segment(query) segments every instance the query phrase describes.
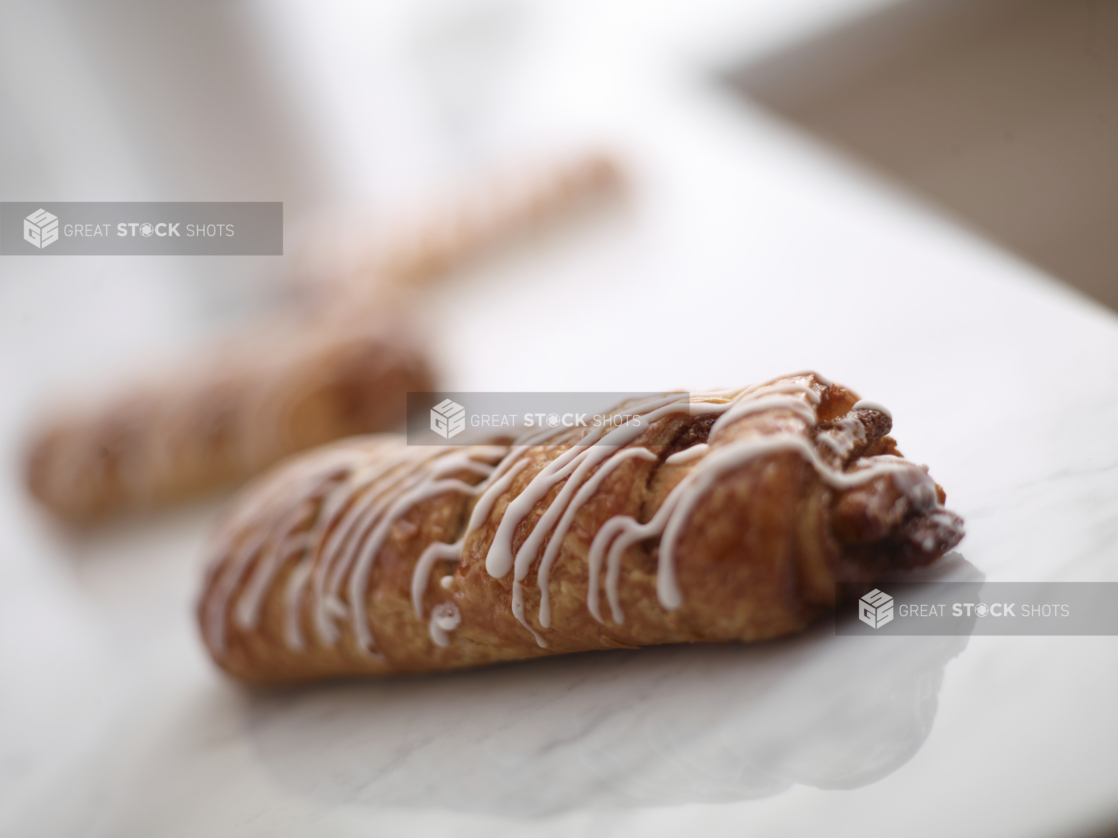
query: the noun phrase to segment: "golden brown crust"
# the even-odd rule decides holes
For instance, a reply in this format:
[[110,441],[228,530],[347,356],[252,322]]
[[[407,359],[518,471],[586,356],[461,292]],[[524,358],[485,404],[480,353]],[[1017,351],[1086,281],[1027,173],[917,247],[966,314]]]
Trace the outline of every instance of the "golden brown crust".
[[29,445],[26,480],[34,496],[57,515],[72,522],[86,522],[117,511],[157,506],[246,480],[287,455],[345,436],[388,429],[403,421],[406,392],[431,389],[432,381],[425,357],[398,327],[352,322],[295,322],[255,332],[213,350],[187,366],[164,371],[160,379],[123,392],[83,410],[60,411],[39,426]]
[[[889,437],[890,417],[875,409],[853,409],[858,396],[811,373],[772,381],[720,405],[709,399],[650,421],[620,447],[594,456],[572,446],[578,436],[570,431],[526,448],[410,448],[394,437],[348,440],[280,467],[245,494],[218,532],[211,569],[199,606],[204,638],[219,665],[240,678],[261,683],[466,666],[592,649],[625,648],[664,643],[763,639],[798,631],[843,596],[861,594],[884,569],[931,563],[962,538],[961,520],[936,502],[940,491],[921,467],[900,459]],[[644,527],[617,555],[615,585],[609,576],[609,536]],[[507,536],[513,554],[522,551],[528,565],[501,573],[498,547]],[[422,556],[462,540],[426,573],[416,571]],[[275,546],[307,532],[307,543],[282,558]],[[446,645],[438,645],[437,609],[450,615]],[[586,470],[552,478],[563,463],[586,463]],[[557,537],[557,513],[570,509],[569,529]],[[681,601],[673,604],[668,570],[673,570]],[[553,535],[559,548],[548,571],[547,552]],[[535,552],[524,546],[534,533],[545,535]],[[548,592],[550,619],[540,610],[543,590]],[[254,599],[262,604],[258,620],[247,614]],[[420,598],[420,617],[411,602],[413,581]],[[439,489],[447,479],[460,481],[461,489]],[[289,527],[282,521],[296,514],[305,517]],[[590,570],[596,554],[602,562],[596,574]],[[703,413],[721,409],[717,422]]]

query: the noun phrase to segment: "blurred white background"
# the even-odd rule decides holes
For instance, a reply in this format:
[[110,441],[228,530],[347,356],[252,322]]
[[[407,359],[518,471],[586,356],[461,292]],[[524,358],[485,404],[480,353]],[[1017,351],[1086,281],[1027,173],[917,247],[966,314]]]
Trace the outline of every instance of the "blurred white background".
[[[191,611],[214,502],[77,537],[58,528],[25,497],[20,474],[24,433],[46,402],[104,386],[278,302],[303,222],[340,207],[363,207],[386,220],[482,170],[591,145],[614,149],[631,178],[626,200],[540,234],[431,287],[418,311],[448,387],[458,390],[649,390],[730,385],[812,367],[891,407],[903,451],[928,464],[969,527],[959,552],[988,579],[1118,580],[1118,322],[1114,314],[997,243],[944,194],[939,205],[839,153],[767,86],[767,105],[740,93],[754,67],[812,67],[811,43],[890,6],[881,0],[536,3],[507,1],[166,3],[5,0],[0,6],[0,197],[4,200],[283,200],[289,246],[284,257],[0,257],[0,531],[0,834],[31,835],[523,834],[720,834],[1095,835],[1118,818],[1118,639],[983,637],[913,658],[817,633],[777,647],[631,659],[620,676],[600,657],[502,671],[491,693],[484,673],[260,697],[246,694],[214,672],[195,637]],[[450,783],[479,764],[477,777],[524,776],[519,809],[497,793],[415,794],[422,776]],[[869,742],[886,756],[841,790],[819,761]],[[588,761],[603,781],[592,796],[531,796]],[[719,796],[734,765],[705,763],[723,737],[761,785]],[[640,797],[619,772],[636,761],[653,774],[653,791],[686,775],[678,794]],[[608,733],[586,732],[580,714],[642,701]],[[683,714],[686,744],[666,751],[646,727]],[[522,710],[547,689],[574,696],[563,713]],[[847,673],[864,673],[873,696],[834,689]],[[1114,100],[1097,110],[1100,136],[1114,129]],[[411,756],[395,761],[377,749],[386,737]],[[431,739],[458,693],[453,728]],[[504,719],[519,719],[525,738],[502,733]],[[1112,25],[1112,5],[1099,2],[1099,27]],[[671,685],[681,670],[704,689]],[[818,726],[797,740],[806,713]]]

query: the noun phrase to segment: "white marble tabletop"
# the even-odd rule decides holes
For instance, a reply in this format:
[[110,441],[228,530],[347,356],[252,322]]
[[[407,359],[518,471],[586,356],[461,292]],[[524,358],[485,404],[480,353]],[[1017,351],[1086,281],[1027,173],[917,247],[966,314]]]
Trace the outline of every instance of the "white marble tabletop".
[[[585,655],[475,671],[253,693],[220,676],[205,656],[191,615],[201,573],[201,546],[218,501],[77,537],[57,528],[24,496],[19,479],[20,437],[44,400],[62,388],[89,388],[154,351],[170,351],[197,330],[188,279],[161,266],[122,259],[18,259],[0,258],[0,375],[5,383],[0,435],[0,834],[16,836],[535,835],[1087,835],[1118,818],[1118,637],[836,637],[827,625],[786,640],[749,647],[669,648]],[[708,81],[719,60],[766,48],[858,3],[792,4],[779,16],[766,4],[688,3],[688,15],[638,4],[559,4],[529,16],[530,52],[485,140],[491,146],[605,137],[630,161],[631,195],[441,285],[426,302],[425,328],[456,390],[650,390],[735,384],[811,367],[890,407],[905,455],[929,465],[969,532],[942,572],[952,579],[1118,581],[1118,318]]]

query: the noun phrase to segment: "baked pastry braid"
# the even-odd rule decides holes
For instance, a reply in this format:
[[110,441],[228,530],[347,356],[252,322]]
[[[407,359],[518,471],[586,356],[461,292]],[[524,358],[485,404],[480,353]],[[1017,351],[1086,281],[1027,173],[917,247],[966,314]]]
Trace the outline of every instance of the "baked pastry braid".
[[26,463],[26,480],[34,496],[59,516],[72,522],[86,522],[115,511],[156,506],[246,480],[287,455],[342,437],[388,429],[403,423],[407,392],[428,390],[433,384],[425,357],[405,330],[382,323],[282,321],[249,332],[218,347],[188,365],[163,371],[161,378],[134,386],[88,407],[60,412],[37,427]]
[[522,233],[618,187],[622,180],[619,168],[608,155],[588,151],[530,169],[510,172],[443,200],[410,219],[394,221],[382,230],[367,220],[333,218],[319,231],[310,234],[297,250],[295,271],[313,299],[322,298],[325,305],[340,297],[353,303],[398,286],[411,287],[423,285],[465,264]]
[[699,641],[759,640],[798,631],[844,596],[859,596],[883,570],[930,564],[963,538],[962,519],[943,508],[944,494],[921,467],[901,458],[891,437],[889,412],[814,373],[803,373],[738,390],[660,397],[619,406],[602,428],[545,430],[536,437],[476,446],[407,446],[399,436],[379,435],[342,441],[293,459],[247,489],[217,531],[198,613],[205,642],[220,667],[249,682],[287,682],[337,676],[461,667],[577,651]]
[[91,407],[59,414],[40,425],[31,444],[25,475],[32,493],[57,515],[73,522],[87,522],[120,510],[152,507],[246,480],[284,456],[344,436],[390,429],[404,418],[404,393],[434,387],[425,356],[401,329],[360,323],[363,317],[382,323],[414,306],[408,289],[448,270],[521,231],[619,183],[620,177],[610,157],[587,152],[488,186],[379,237],[365,229],[336,236],[337,229],[302,256],[302,269],[314,290],[301,301],[307,316],[293,316],[248,330],[242,338],[211,349],[202,360],[166,372],[160,381],[127,389]]

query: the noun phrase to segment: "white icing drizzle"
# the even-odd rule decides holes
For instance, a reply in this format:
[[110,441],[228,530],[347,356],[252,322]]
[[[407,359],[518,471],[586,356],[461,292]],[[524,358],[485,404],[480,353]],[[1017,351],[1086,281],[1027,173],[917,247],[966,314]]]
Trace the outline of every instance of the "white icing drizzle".
[[521,582],[514,580],[512,588],[512,612],[516,618],[532,635],[540,647],[546,648],[547,644],[543,637],[527,622],[525,615],[525,611],[523,599],[523,586]]
[[429,623],[429,634],[433,642],[440,647],[449,647],[449,638],[447,633],[457,628],[461,621],[461,617],[458,607],[452,602],[444,602],[434,608]]
[[[808,424],[814,424],[817,418],[813,407],[802,400],[788,396],[779,396],[778,393],[797,392],[789,385],[784,385],[779,388],[772,388],[764,393],[754,393],[752,398],[734,402],[731,407],[723,412],[716,425],[727,425],[751,414],[776,409],[786,409],[795,413]],[[814,402],[818,401],[818,395],[806,388],[801,388],[803,395],[809,399],[814,396]]]
[[[337,590],[341,576],[333,572],[339,563],[345,562],[347,568],[352,544],[365,523],[372,521],[383,511],[383,504],[376,504],[377,499],[386,497],[407,479],[409,465],[402,457],[408,452],[397,452],[396,456],[390,456],[362,471],[359,480],[357,474],[347,493],[341,497],[330,520],[332,524],[337,514],[341,516],[322,548],[322,555],[327,558],[315,566],[305,582],[312,588],[312,618],[317,635],[330,645],[336,643],[339,635],[334,622],[339,612],[344,614],[345,608],[338,597]],[[381,485],[377,482],[386,475],[392,475]],[[361,496],[368,489],[369,495]]]
[[637,447],[619,452],[596,471],[594,475],[581,486],[571,502],[564,512],[549,541],[537,574],[537,581],[541,596],[539,615],[540,624],[545,628],[550,627],[551,619],[550,601],[548,583],[550,569],[559,553],[562,543],[577,512],[598,489],[601,483],[620,465],[628,459],[639,458],[652,461],[657,459],[654,453],[644,448]]
[[[594,582],[604,554],[608,546],[607,589],[614,621],[623,622],[617,589],[622,553],[632,544],[657,535],[661,536],[657,578],[657,596],[665,610],[674,610],[682,604],[682,596],[675,574],[674,551],[680,532],[689,520],[693,509],[721,475],[740,467],[759,456],[783,450],[800,453],[833,489],[849,488],[869,481],[887,472],[902,472],[906,478],[931,482],[927,475],[911,468],[911,464],[899,458],[888,457],[868,467],[849,472],[838,472],[828,467],[808,441],[799,435],[779,434],[739,443],[716,450],[703,461],[701,469],[696,469],[674,488],[651,521],[641,525],[632,518],[620,517],[612,519],[596,535],[590,550],[591,596],[590,611],[601,622]],[[924,487],[934,494],[934,487]]]
[[305,642],[299,627],[299,597],[313,566],[308,562],[300,562],[295,567],[288,578],[284,591],[284,644],[293,651],[302,651],[305,647]]
[[[295,484],[276,482],[251,495],[252,501],[236,511],[222,531],[230,534],[210,547],[216,554],[232,554],[233,558],[222,564],[213,585],[214,592],[208,599],[202,613],[203,631],[212,648],[225,651],[226,617],[228,603],[254,557],[270,541],[274,541],[283,524],[293,524],[293,512],[300,509],[305,498],[313,496],[329,483],[352,456],[352,452],[328,447],[313,463],[305,461],[292,466],[288,479]],[[285,505],[270,527],[259,528],[239,546],[233,540],[247,529],[252,533],[249,523],[260,515],[271,503],[292,496],[297,501]]]
[[[459,449],[445,455],[426,478],[417,478],[405,493],[399,496],[368,534],[353,542],[355,547],[362,541],[360,553],[353,559],[347,559],[346,564],[352,564],[348,587],[351,627],[360,649],[374,652],[373,641],[365,611],[365,602],[369,579],[375,560],[388,534],[393,521],[422,501],[449,491],[458,491],[468,494],[474,493],[476,488],[457,479],[442,479],[449,473],[470,468],[490,474],[494,468],[472,460],[474,449]],[[505,454],[503,447],[499,453]]]
[[[234,610],[234,617],[240,628],[249,628],[257,623],[264,596],[277,568],[294,555],[305,551],[311,543],[307,533],[288,536],[260,562],[246,584]],[[305,517],[310,510],[305,508],[301,517]],[[304,507],[310,507],[310,502],[304,501]]]
[[[422,600],[428,585],[430,572],[435,563],[441,560],[461,560],[462,542],[458,541],[453,543],[434,542],[425,549],[417,562],[412,575],[411,594],[413,607],[417,617],[421,619],[423,615]],[[439,581],[444,588],[448,587],[447,580],[452,580],[453,576],[445,576]]]
[[[539,472],[523,491],[509,506],[487,554],[486,569],[494,577],[502,577],[513,563],[512,540],[515,531],[526,515],[559,483],[570,476],[560,493],[551,502],[515,556],[515,579],[523,580],[543,541],[554,525],[589,469],[614,453],[618,447],[627,445],[656,421],[670,414],[686,413],[696,405],[685,396],[679,395],[656,400],[642,406],[634,407],[633,411],[645,410],[603,436],[596,428]],[[698,405],[714,412],[726,411],[733,402]]]
[[[403,518],[420,502],[450,492],[476,498],[466,529],[455,543],[433,542],[423,550],[412,572],[410,595],[415,615],[420,619],[433,568],[442,560],[460,562],[467,539],[487,524],[495,505],[535,460],[523,455],[534,445],[549,444],[566,430],[547,428],[508,446],[404,448],[370,437],[355,466],[352,443],[295,465],[286,482],[278,482],[239,510],[227,530],[234,539],[247,530],[253,534],[241,543],[218,544],[217,549],[231,557],[219,570],[203,621],[210,644],[223,650],[227,613],[246,630],[259,623],[262,603],[278,573],[299,555],[284,584],[284,644],[294,651],[306,647],[300,623],[301,605],[310,593],[310,625],[319,641],[331,647],[340,639],[339,623],[347,623],[360,651],[378,657],[365,607],[376,558],[390,535],[410,539],[418,530]],[[535,472],[504,507],[484,559],[488,575],[500,579],[512,571],[511,612],[543,648],[548,644],[526,617],[524,582],[532,565],[539,559],[536,581],[540,594],[538,624],[546,630],[552,623],[549,575],[578,514],[617,469],[630,460],[657,461],[656,453],[632,443],[659,420],[674,415],[717,415],[710,437],[741,419],[765,411],[783,411],[807,427],[722,442],[696,444],[665,459],[666,465],[691,465],[647,523],[626,515],[613,516],[598,529],[588,552],[588,610],[601,623],[600,574],[605,564],[606,593],[614,623],[624,622],[619,589],[623,555],[631,545],[650,538],[660,537],[656,587],[658,600],[667,611],[679,608],[683,599],[675,573],[675,552],[694,510],[722,476],[762,456],[784,451],[798,454],[834,489],[850,488],[890,472],[921,505],[936,497],[931,478],[900,457],[869,457],[845,472],[826,463],[803,431],[817,423],[818,386],[830,384],[818,374],[804,373],[741,389],[660,396],[623,407],[629,421],[593,429]],[[843,459],[866,438],[863,423],[849,414],[815,439]],[[434,605],[428,625],[432,642],[444,648],[462,616],[453,600]],[[512,545],[520,526],[550,494],[554,494],[517,550]],[[269,526],[253,528],[249,524],[276,505]],[[889,412],[863,399],[852,408]],[[438,585],[451,590],[456,576],[444,573]],[[464,472],[482,478],[474,485],[458,477]]]
[[892,419],[892,414],[885,406],[873,401],[864,399],[857,402],[852,406],[851,410],[855,411],[860,410],[871,410],[879,412]]
[[484,490],[474,508],[463,537],[453,544],[435,542],[428,546],[420,557],[413,572],[411,587],[412,602],[417,618],[422,619],[423,614],[422,603],[423,594],[428,585],[431,568],[439,559],[460,561],[466,535],[478,528],[488,519],[494,501],[509,488],[515,478],[528,464],[528,460],[513,461],[506,457],[505,463],[513,464],[501,475],[500,469],[491,476],[489,485],[479,484]]
[[686,463],[699,458],[705,455],[709,449],[709,445],[705,443],[700,443],[680,451],[666,458],[665,463],[671,465],[677,465]]
[[[694,415],[722,414],[711,430],[757,412],[778,409],[788,410],[810,425],[817,417],[811,405],[819,402],[819,396],[808,384],[792,381],[756,385],[734,393],[703,394],[694,398],[681,394],[651,400],[630,409],[640,419],[631,419],[604,435],[593,431],[545,466],[509,505],[486,556],[486,570],[498,579],[514,568],[513,611],[518,620],[528,628],[542,646],[542,639],[523,617],[523,594],[516,584],[525,578],[546,537],[551,536],[537,575],[541,598],[539,618],[542,627],[550,627],[550,599],[547,585],[548,573],[575,514],[597,487],[597,483],[580,493],[587,472],[611,455],[617,446],[625,446],[663,416],[685,412]],[[598,534],[626,532],[611,555],[607,576],[607,590],[615,618],[620,623],[621,613],[617,588],[622,547],[661,532],[676,504],[677,495],[662,506],[653,520],[643,526],[623,516],[612,519]],[[567,482],[549,504],[514,557],[511,539],[526,516],[562,481]],[[591,550],[587,605],[596,617],[601,551]],[[662,588],[661,602],[667,607],[678,607],[678,589],[674,582],[674,573],[670,568],[658,575],[658,588]],[[704,401],[719,397],[730,397],[725,401]]]
[[[248,629],[258,625],[262,601],[280,569],[296,555],[300,556],[286,580],[283,596],[284,611],[283,638],[286,647],[296,651],[305,648],[299,618],[304,592],[312,590],[312,624],[319,640],[330,647],[338,642],[337,621],[348,621],[360,650],[377,657],[365,612],[364,590],[375,559],[393,526],[419,502],[449,491],[475,495],[487,487],[484,479],[477,487],[451,476],[462,472],[488,477],[508,450],[506,446],[425,449],[385,447],[383,438],[372,438],[355,453],[351,445],[330,448],[291,467],[286,481],[277,481],[239,510],[224,531],[234,538],[247,531],[251,536],[239,545],[228,542],[214,546],[232,557],[221,569],[203,613],[204,630],[215,649],[224,650],[225,622],[228,610],[239,627]],[[259,560],[229,608],[231,598],[256,556]],[[250,522],[263,516],[274,523],[253,529]],[[296,498],[271,515],[267,510],[287,498]],[[307,530],[307,522],[317,501],[318,513]],[[342,583],[349,580],[343,599]]]

